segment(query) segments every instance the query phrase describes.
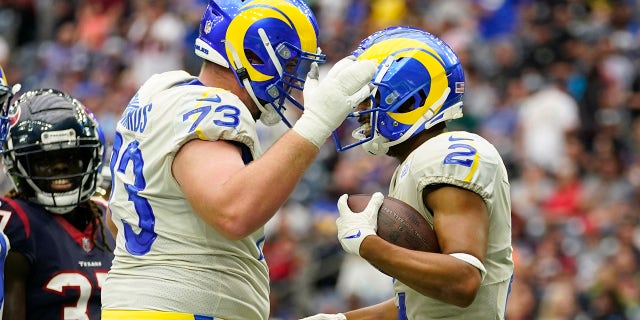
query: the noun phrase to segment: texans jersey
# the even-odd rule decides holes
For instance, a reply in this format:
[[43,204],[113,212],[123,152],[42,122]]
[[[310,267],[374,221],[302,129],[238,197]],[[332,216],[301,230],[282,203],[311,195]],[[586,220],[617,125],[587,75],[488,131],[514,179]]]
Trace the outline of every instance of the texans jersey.
[[[206,223],[194,212],[179,185],[172,175],[172,162],[180,147],[191,140],[224,140],[237,144],[242,150],[245,163],[260,156],[262,152],[258,142],[256,123],[246,106],[229,91],[205,86],[194,77],[182,71],[173,71],[153,76],[141,87],[124,112],[117,126],[111,161],[113,184],[109,204],[114,222],[118,229],[114,263],[108,274],[102,296],[104,310],[149,310],[178,312],[227,319],[267,319],[269,311],[269,293],[268,270],[262,252],[264,233],[263,227],[245,238],[237,241],[227,239]],[[210,157],[201,161],[217,161]]]
[[507,297],[513,270],[511,239],[511,224],[510,187],[506,169],[500,156],[495,148],[483,138],[475,134],[460,131],[443,133],[427,141],[411,153],[403,163],[399,165],[394,173],[390,187],[390,196],[402,200],[418,210],[429,223],[433,226],[433,217],[423,202],[422,192],[425,187],[435,184],[448,184],[469,190],[481,196],[487,206],[489,217],[489,230],[487,252],[484,263],[487,273],[473,303],[468,308],[462,308],[427,297],[413,290],[399,281],[395,281],[396,301],[400,313],[398,319],[504,319]]
[[[11,243],[11,251],[23,254],[30,266],[26,287],[26,318],[36,320],[69,320],[74,319],[95,320],[100,319],[101,303],[101,288],[114,256],[110,250],[95,247],[91,238],[95,236],[97,244],[103,243],[100,231],[92,236],[92,227],[95,222],[91,223],[83,230],[78,230],[60,215],[50,213],[38,205],[18,199],[0,198],[0,224],[5,223],[4,231]],[[107,233],[107,243],[113,248],[115,240]],[[77,210],[92,210],[87,206],[79,206]]]

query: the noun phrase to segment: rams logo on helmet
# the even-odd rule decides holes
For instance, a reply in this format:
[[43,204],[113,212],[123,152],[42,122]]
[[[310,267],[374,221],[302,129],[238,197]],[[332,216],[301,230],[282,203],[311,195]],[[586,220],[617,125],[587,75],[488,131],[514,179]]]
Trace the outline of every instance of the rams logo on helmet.
[[319,31],[314,14],[303,0],[210,0],[201,20],[200,33],[195,43],[195,53],[202,58],[232,70],[241,86],[245,88],[261,112],[261,121],[269,126],[282,120],[286,125],[291,126],[283,113],[287,100],[302,110],[302,104],[297,101],[291,93],[291,89],[301,90],[311,63],[324,63],[325,56],[319,53],[318,42]]
[[353,132],[354,142],[344,144],[339,131],[334,132],[334,139],[338,151],[342,151],[361,144],[371,154],[385,154],[389,148],[400,143],[440,122],[462,117],[462,99],[464,92],[464,73],[458,57],[450,47],[440,39],[425,31],[409,27],[392,27],[375,33],[365,39],[353,53],[359,59],[374,60],[378,65],[378,70],[371,83],[376,86],[371,101],[371,109],[360,110],[349,115],[349,119],[357,119],[364,114],[369,114],[370,123],[356,128]]

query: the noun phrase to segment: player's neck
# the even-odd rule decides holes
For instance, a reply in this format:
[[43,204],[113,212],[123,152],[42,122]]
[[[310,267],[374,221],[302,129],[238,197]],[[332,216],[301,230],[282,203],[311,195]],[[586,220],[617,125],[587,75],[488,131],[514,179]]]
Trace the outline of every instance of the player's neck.
[[257,107],[254,107],[254,103],[253,101],[247,92],[238,82],[235,76],[231,70],[210,62],[204,62],[201,68],[198,78],[205,86],[219,88],[229,91],[238,97],[253,114],[258,112]]

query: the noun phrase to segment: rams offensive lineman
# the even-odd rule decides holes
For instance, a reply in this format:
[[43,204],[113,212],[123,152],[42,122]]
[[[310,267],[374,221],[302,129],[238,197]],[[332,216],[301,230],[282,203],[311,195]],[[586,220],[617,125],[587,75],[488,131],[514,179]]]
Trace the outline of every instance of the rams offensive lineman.
[[442,253],[419,252],[398,247],[376,236],[377,213],[382,201],[382,193],[376,193],[363,213],[353,213],[346,204],[347,194],[338,200],[340,216],[337,220],[338,238],[346,252],[360,256],[394,279],[395,298],[374,306],[338,314],[318,314],[305,320],[382,319],[503,319],[513,272],[509,185],[506,169],[498,152],[489,142],[476,134],[460,131],[447,131],[445,121],[461,117],[465,80],[462,66],[453,50],[440,39],[424,31],[408,27],[393,27],[374,33],[363,41],[354,53],[360,59],[377,60],[378,70],[372,82],[377,87],[370,102],[362,104],[350,117],[361,122],[353,132],[354,140],[346,141],[335,132],[334,136],[339,152],[360,144],[370,154],[392,156],[400,162],[391,180],[389,196],[402,200],[417,209],[434,228]]
[[[103,290],[103,319],[267,319],[269,315],[269,289],[267,264],[261,252],[265,239],[263,226],[287,199],[301,177],[331,133],[361,101],[370,95],[369,82],[376,70],[373,62],[346,58],[337,63],[322,81],[318,81],[318,64],[325,60],[318,48],[318,26],[312,13],[303,0],[210,0],[203,15],[194,52],[204,60],[199,76],[192,76],[183,71],[173,71],[153,76],[142,86],[130,102],[118,123],[110,165],[113,179],[110,202],[113,220],[118,228],[114,261]],[[263,154],[256,133],[256,119],[271,126],[280,122],[291,125],[283,111],[286,104],[303,108],[289,93],[293,90],[301,90],[304,79],[304,111],[291,130],[287,132]]]

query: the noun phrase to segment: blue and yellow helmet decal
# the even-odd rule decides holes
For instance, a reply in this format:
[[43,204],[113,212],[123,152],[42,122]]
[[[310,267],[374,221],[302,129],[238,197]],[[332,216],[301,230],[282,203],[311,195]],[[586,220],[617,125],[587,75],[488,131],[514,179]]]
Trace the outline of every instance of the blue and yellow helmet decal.
[[[385,29],[377,32],[364,39],[353,53],[359,60],[372,60],[377,63],[378,69],[371,83],[377,88],[371,98],[371,108],[364,113],[371,113],[371,127],[369,136],[357,138],[361,140],[347,146],[338,141],[338,150],[342,151],[370,140],[376,135],[382,136],[388,141],[405,140],[438,123],[462,116],[461,104],[464,93],[465,78],[461,64],[455,52],[439,38],[425,31],[411,27],[399,26]],[[351,113],[350,118],[358,118],[363,112]],[[458,111],[453,111],[452,107]]]
[[9,88],[8,87],[8,83],[6,75],[4,71],[0,65],[0,86]]
[[255,95],[263,104],[271,104],[288,124],[282,113],[286,101],[291,101],[296,107],[303,108],[290,94],[291,89],[301,90],[311,63],[322,63],[326,60],[324,55],[318,52],[319,29],[314,14],[303,0],[210,0],[201,20],[200,32],[195,44],[195,53],[204,59],[231,69],[235,74],[241,86],[246,87],[248,82],[250,93]]
[[[254,0],[240,8],[239,12],[230,23],[227,29],[225,40],[231,45],[225,47],[227,58],[232,56],[231,48],[235,48],[242,64],[246,69],[251,80],[260,82],[272,79],[278,75],[268,74],[258,69],[250,63],[246,54],[246,49],[255,50],[260,50],[260,40],[253,43],[248,41],[254,28],[268,28],[269,24],[285,33],[289,33],[289,40],[291,44],[298,44],[301,51],[315,53],[318,47],[317,26],[309,18],[308,13],[301,10],[294,3],[284,0]],[[237,69],[234,60],[230,58],[230,64]],[[284,34],[277,37],[287,38]],[[288,28],[291,32],[286,32]]]
[[[426,107],[430,106],[435,103],[448,86],[448,81],[444,61],[437,51],[422,41],[410,38],[390,38],[376,43],[364,51],[358,58],[364,60],[375,60],[379,66],[389,57],[393,56],[399,61],[395,71],[391,69],[379,83],[385,83],[393,81],[407,82],[405,86],[400,86],[393,91],[383,96],[387,97],[383,99],[378,103],[388,109],[388,117],[402,124],[410,125],[418,121],[427,111]],[[428,86],[425,90],[428,94],[419,106],[410,111],[402,113],[396,112],[394,106],[401,100],[401,96],[393,96],[400,94],[405,96],[424,84]],[[407,78],[408,74],[403,74],[401,69],[411,69],[411,73],[419,76],[414,79],[397,79],[398,76]],[[386,87],[379,88],[383,95]],[[424,83],[420,82],[423,75]],[[404,92],[397,91],[405,88]],[[400,63],[401,59],[408,59]]]
[[14,93],[12,87],[8,84],[7,75],[0,65],[0,143],[6,140],[8,130],[11,124],[11,120],[9,117],[9,109],[12,97]]

